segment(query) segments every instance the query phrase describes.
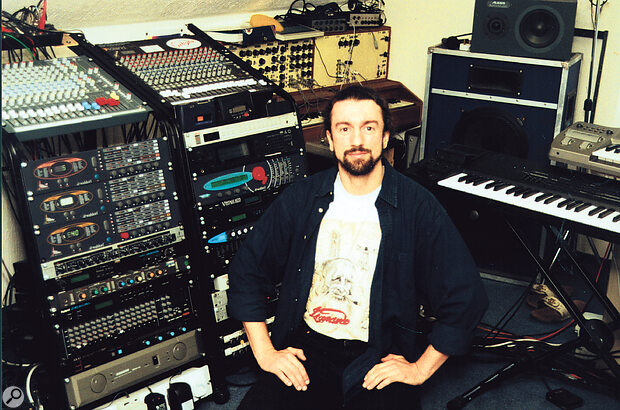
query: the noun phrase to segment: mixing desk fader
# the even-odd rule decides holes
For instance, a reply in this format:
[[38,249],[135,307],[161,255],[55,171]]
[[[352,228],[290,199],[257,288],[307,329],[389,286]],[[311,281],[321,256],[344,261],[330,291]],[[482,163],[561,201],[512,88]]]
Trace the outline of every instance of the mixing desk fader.
[[7,132],[15,134],[19,141],[24,141],[56,135],[141,121],[145,120],[150,110],[144,103],[87,57],[80,56],[6,64],[2,67],[2,126]]

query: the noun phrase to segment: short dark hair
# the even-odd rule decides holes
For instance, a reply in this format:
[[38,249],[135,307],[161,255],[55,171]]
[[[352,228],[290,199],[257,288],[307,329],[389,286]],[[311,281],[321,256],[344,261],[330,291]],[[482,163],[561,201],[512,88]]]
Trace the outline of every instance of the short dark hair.
[[331,115],[333,106],[336,102],[350,99],[353,100],[372,100],[381,108],[384,125],[384,132],[387,131],[392,135],[392,119],[388,104],[375,90],[356,84],[341,89],[338,93],[334,95],[328,104],[323,114],[324,125],[324,129],[331,131]]

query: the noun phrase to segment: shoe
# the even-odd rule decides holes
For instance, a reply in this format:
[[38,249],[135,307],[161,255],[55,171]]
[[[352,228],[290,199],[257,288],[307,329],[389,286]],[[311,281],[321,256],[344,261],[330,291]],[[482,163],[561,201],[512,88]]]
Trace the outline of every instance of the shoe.
[[[570,318],[570,314],[562,302],[554,296],[546,296],[540,300],[540,307],[530,312],[530,315],[537,320],[546,323],[558,323]],[[584,310],[586,303],[580,300],[572,300],[573,303],[581,313]]]
[[[527,305],[533,308],[538,308],[542,299],[548,296],[556,297],[557,295],[547,286],[543,284],[534,284],[528,291],[526,298]],[[573,288],[568,285],[561,285],[562,289],[565,291],[568,296],[571,296],[573,292]]]

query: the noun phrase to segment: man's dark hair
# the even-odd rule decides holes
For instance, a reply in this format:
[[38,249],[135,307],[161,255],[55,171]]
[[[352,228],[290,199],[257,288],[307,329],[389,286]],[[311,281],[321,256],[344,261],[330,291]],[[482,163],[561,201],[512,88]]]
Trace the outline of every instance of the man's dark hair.
[[355,84],[342,89],[336,94],[334,96],[328,104],[323,114],[324,120],[324,129],[331,131],[331,114],[333,106],[336,102],[350,99],[353,100],[372,100],[381,108],[384,125],[384,131],[389,131],[392,136],[392,119],[388,104],[377,92],[370,88]]

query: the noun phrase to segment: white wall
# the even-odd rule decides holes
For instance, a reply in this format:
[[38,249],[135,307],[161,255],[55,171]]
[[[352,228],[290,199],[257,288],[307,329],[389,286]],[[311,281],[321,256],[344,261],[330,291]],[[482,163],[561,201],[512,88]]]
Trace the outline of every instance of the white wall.
[[[425,81],[428,47],[439,44],[442,38],[450,36],[471,33],[472,29],[475,0],[437,0],[431,1],[388,0],[386,6],[387,24],[392,27],[392,39],[390,57],[389,77],[401,82],[419,97],[424,98]],[[620,3],[611,1],[605,5],[600,17],[599,30],[610,30],[595,118],[595,123],[620,128],[620,49],[620,38],[616,24],[620,21]],[[583,104],[586,96],[590,62],[591,39],[575,38],[573,44],[573,51],[583,53],[575,116],[576,120],[584,120]],[[590,4],[588,0],[578,0],[575,27],[592,30],[590,15]],[[597,54],[600,55],[600,41]]]

